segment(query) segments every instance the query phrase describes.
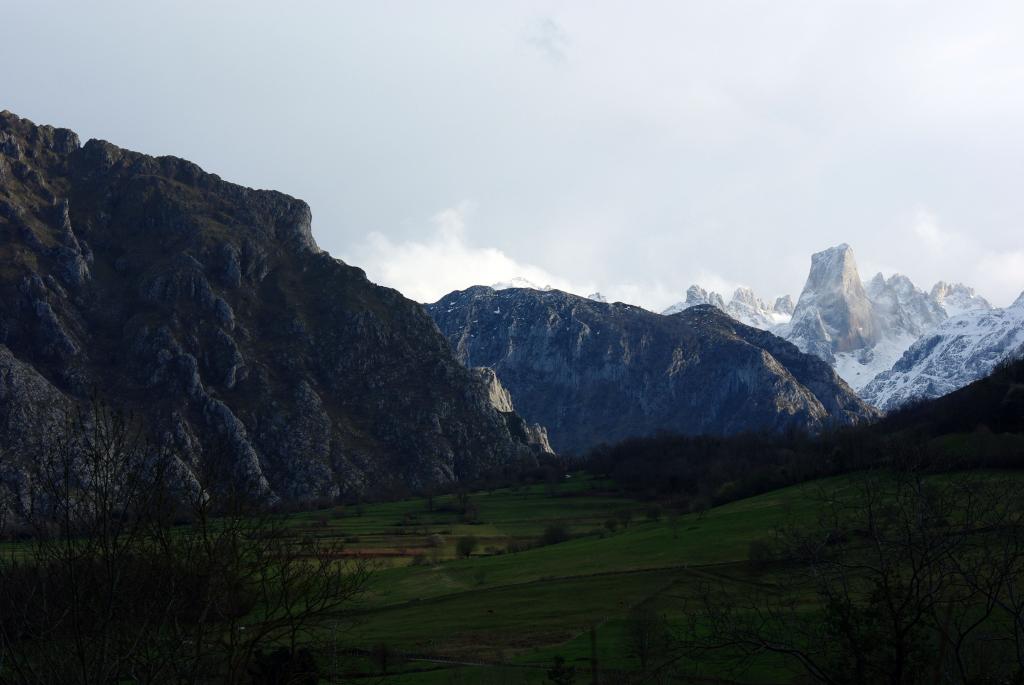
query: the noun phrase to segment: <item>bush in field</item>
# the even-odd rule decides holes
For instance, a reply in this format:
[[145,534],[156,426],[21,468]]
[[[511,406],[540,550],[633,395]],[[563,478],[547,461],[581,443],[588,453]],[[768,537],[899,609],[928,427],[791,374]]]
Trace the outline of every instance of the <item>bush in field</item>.
[[456,544],[456,551],[459,557],[466,558],[470,557],[477,547],[479,543],[477,538],[473,536],[466,536],[459,538]]
[[544,546],[562,543],[570,539],[569,531],[564,524],[558,523],[551,523],[545,529],[539,541],[540,545]]
[[506,546],[506,553],[517,553],[527,551],[533,548],[533,544],[527,541],[511,539]]

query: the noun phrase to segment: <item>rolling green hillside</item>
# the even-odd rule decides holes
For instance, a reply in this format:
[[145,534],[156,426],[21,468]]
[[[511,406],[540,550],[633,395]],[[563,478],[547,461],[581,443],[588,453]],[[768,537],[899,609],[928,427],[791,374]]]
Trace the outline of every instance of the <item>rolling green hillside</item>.
[[[708,581],[723,581],[757,593],[777,580],[770,571],[754,568],[748,560],[752,543],[769,540],[776,527],[813,516],[817,493],[843,487],[843,478],[796,486],[681,517],[665,512],[647,514],[652,505],[614,495],[608,483],[576,475],[556,487],[535,486],[475,493],[470,498],[479,508],[479,524],[459,523],[454,497],[436,498],[432,512],[423,499],[365,506],[356,511],[306,513],[290,519],[301,532],[350,540],[345,553],[378,560],[376,572],[359,608],[360,624],[344,640],[371,652],[381,646],[417,657],[401,660],[385,683],[544,682],[553,657],[561,655],[581,672],[589,670],[591,626],[596,630],[598,656],[602,671],[612,674],[636,670],[636,660],[628,654],[625,624],[630,610],[640,605],[652,606],[672,620]],[[504,553],[508,545],[539,539],[554,520],[566,523],[574,539],[517,553]],[[428,538],[437,533],[446,538],[439,563],[414,564],[413,558],[428,551]],[[455,559],[455,540],[468,534],[480,538],[480,551],[465,559]],[[370,658],[346,664],[375,682],[381,671]],[[765,663],[752,680],[778,681],[777,664]],[[604,523],[628,510],[633,520],[609,532]],[[430,662],[431,658],[489,665],[460,667]]]

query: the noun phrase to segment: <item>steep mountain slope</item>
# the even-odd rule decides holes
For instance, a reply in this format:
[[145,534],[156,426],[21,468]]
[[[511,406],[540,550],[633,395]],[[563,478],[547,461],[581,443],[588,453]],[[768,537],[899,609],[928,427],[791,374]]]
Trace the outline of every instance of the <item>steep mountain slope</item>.
[[[1024,434],[1024,359],[1002,361],[981,378],[968,383],[944,396],[906,405],[892,412],[870,429],[872,433],[887,435],[910,432],[924,439],[944,435],[970,433],[976,436],[981,427],[995,433],[1009,433]],[[975,439],[973,447],[978,451],[985,452],[984,440]],[[1020,466],[1023,455],[1018,448],[1016,452],[1016,465]],[[982,453],[981,458],[995,456]]]
[[320,252],[311,235],[311,212],[304,202],[273,191],[258,191],[227,183],[183,159],[143,156],[94,139],[81,146],[73,131],[40,126],[6,112],[0,113],[0,422],[8,481],[16,476],[13,460],[36,420],[25,409],[41,405],[45,413],[94,394],[139,411],[147,430],[194,470],[214,459],[228,464],[235,479],[294,499],[400,484],[414,485],[461,478],[532,454],[521,419],[493,408],[484,383],[461,365],[422,308],[394,291],[371,284],[362,271]]
[[1014,304],[1004,309],[970,308],[963,314],[948,319],[915,342],[890,369],[878,375],[864,389],[862,395],[880,409],[888,411],[915,400],[940,397],[989,374],[999,362],[1024,355],[1024,292]]
[[713,306],[694,306],[675,316],[663,316],[620,303],[606,304],[561,292],[524,289],[497,290],[480,286],[452,293],[427,308],[465,365],[493,368],[510,392],[520,413],[529,421],[546,425],[555,450],[581,451],[598,443],[661,431],[726,434],[754,430],[818,429],[828,424],[851,424],[873,417],[875,412],[860,401],[826,364],[769,333],[742,325]]

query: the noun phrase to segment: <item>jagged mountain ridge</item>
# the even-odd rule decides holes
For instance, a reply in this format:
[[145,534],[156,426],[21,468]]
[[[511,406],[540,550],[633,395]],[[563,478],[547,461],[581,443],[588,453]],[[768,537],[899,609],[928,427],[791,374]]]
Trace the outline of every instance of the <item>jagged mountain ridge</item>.
[[1012,305],[1003,309],[974,308],[947,319],[914,343],[889,370],[879,374],[862,390],[863,397],[882,410],[889,411],[914,401],[941,397],[988,375],[999,363],[1024,356],[1024,292]]
[[170,157],[153,158],[94,139],[82,146],[73,131],[40,126],[3,111],[0,120],[0,420],[7,451],[0,478],[19,479],[11,457],[38,418],[19,414],[29,404],[56,411],[93,394],[138,411],[153,438],[175,451],[189,470],[212,458],[229,461],[235,478],[289,499],[362,492],[371,486],[420,485],[453,480],[534,455],[522,420],[492,407],[485,382],[459,363],[423,308],[392,290],[371,284],[362,271],[320,251],[311,234],[311,212],[304,202],[273,191],[259,191],[231,184],[187,161]]
[[886,279],[880,272],[865,285],[861,280],[852,248],[844,244],[813,254],[810,272],[790,323],[772,329],[799,347],[828,361],[849,384],[860,392],[878,375],[890,369],[918,339],[941,324],[953,314],[965,311],[987,311],[992,305],[962,284],[937,283],[929,293],[920,290],[906,276],[895,274]]
[[749,287],[738,287],[727,305],[720,294],[714,291],[707,291],[699,285],[692,285],[687,290],[685,299],[670,306],[661,312],[665,315],[674,315],[696,305],[712,305],[724,311],[739,322],[756,328],[767,329],[788,322],[793,312],[792,298],[788,295],[778,297],[773,306],[769,306],[757,296]]
[[602,303],[555,290],[473,288],[449,294],[426,308],[465,365],[493,367],[525,419],[546,426],[554,449],[578,452],[602,442],[663,431],[725,434],[753,430],[819,429],[830,424],[851,424],[875,417],[875,412],[852,393],[825,363],[767,332],[745,326],[714,307],[696,305],[675,316],[662,316],[632,305]]

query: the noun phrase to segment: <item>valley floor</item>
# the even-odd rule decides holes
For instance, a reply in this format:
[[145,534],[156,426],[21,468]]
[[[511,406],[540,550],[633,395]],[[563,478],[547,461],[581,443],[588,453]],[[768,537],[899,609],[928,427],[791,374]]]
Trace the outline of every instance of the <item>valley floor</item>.
[[[293,516],[292,524],[304,533],[347,540],[346,553],[378,560],[376,573],[358,611],[359,623],[342,641],[364,649],[365,658],[339,659],[338,670],[378,683],[384,674],[379,654],[392,654],[385,683],[542,683],[556,655],[577,668],[579,682],[589,682],[592,627],[603,682],[614,682],[639,668],[626,639],[627,614],[638,605],[649,606],[673,621],[710,581],[727,583],[754,593],[770,590],[775,584],[770,572],[754,568],[748,560],[752,543],[769,540],[774,528],[813,511],[808,493],[823,486],[819,483],[789,488],[694,514],[675,516],[614,493],[611,484],[577,474],[556,486],[534,486],[475,493],[470,498],[479,511],[479,523],[460,523],[454,496],[435,498],[433,512],[422,499]],[[507,554],[506,547],[537,541],[551,522],[565,523],[572,540]],[[759,672],[744,674],[743,682],[787,681],[792,674],[763,664]],[[466,535],[480,539],[479,549],[469,558],[455,559],[455,542]],[[437,556],[428,543],[438,534],[446,541]]]

